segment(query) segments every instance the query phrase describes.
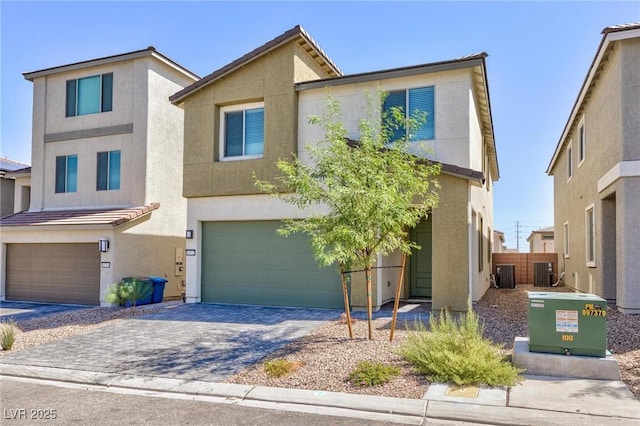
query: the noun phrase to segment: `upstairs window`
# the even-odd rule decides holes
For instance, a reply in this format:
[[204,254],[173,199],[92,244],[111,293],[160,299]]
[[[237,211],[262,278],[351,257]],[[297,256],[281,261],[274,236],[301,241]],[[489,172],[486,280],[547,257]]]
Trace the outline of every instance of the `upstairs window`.
[[112,111],[113,81],[113,73],[108,73],[77,79],[67,80],[66,85],[66,117],[70,117],[89,114]]
[[225,159],[258,158],[262,156],[264,151],[264,108],[263,104],[250,104],[241,106],[227,107],[221,109],[222,124],[221,129],[221,158]]
[[434,139],[435,133],[435,116],[434,89],[433,85],[428,87],[418,88],[389,92],[384,101],[383,110],[389,120],[391,117],[390,110],[394,107],[401,108],[407,118],[413,116],[417,113],[426,113],[426,122],[420,124],[418,128],[413,130],[412,134],[406,135],[407,129],[401,127],[393,130],[393,134],[391,137],[391,142],[398,140],[405,136],[410,142]]
[[56,163],[55,193],[77,192],[77,155],[69,155],[67,156],[56,156]]
[[570,143],[567,150],[567,169],[568,175],[567,180],[571,179],[571,178],[573,174],[573,157],[572,146]]
[[587,266],[592,267],[596,267],[595,236],[596,231],[595,226],[595,219],[594,206],[592,205],[586,209],[585,214],[585,219],[586,227],[585,231],[586,235],[586,262]]
[[102,152],[98,152],[97,157],[97,179],[96,190],[100,191],[103,190],[120,190],[120,176],[121,154],[120,150],[116,151]]
[[586,156],[586,148],[585,129],[584,122],[581,122],[578,129],[579,152],[579,164],[583,162]]

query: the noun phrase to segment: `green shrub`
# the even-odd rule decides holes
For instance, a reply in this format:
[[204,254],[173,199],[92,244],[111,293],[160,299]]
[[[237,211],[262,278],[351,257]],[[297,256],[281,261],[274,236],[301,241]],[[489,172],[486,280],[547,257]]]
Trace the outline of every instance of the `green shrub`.
[[280,358],[273,360],[264,362],[264,369],[267,375],[271,377],[281,377],[286,375],[298,368],[301,364],[298,362],[293,362],[285,359]]
[[519,373],[522,372],[509,363],[505,357],[499,354],[500,346],[493,344],[490,340],[483,338],[483,328],[469,302],[467,314],[461,314],[457,320],[445,309],[438,318],[432,315],[429,322],[430,330],[427,330],[421,322],[417,322],[398,352],[420,372],[433,382],[452,382],[458,385],[483,384],[491,386],[512,386],[520,380]]
[[0,345],[3,350],[11,350],[15,341],[16,335],[16,329],[15,320],[11,319],[7,321],[2,321],[0,327],[1,327],[0,336]]
[[354,384],[360,386],[374,386],[386,383],[393,377],[401,374],[400,368],[392,365],[384,364],[380,362],[375,362],[363,361],[358,363],[357,368],[349,374],[349,380]]
[[150,297],[153,291],[153,286],[146,282],[135,278],[127,281],[122,280],[118,283],[112,284],[107,288],[106,300],[110,303],[125,307],[137,305],[139,301]]

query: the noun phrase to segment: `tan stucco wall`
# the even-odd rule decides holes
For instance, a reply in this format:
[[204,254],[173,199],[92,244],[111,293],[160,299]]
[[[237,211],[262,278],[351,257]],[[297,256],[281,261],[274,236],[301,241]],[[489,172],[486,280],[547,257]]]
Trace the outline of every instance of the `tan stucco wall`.
[[[278,159],[288,157],[296,151],[297,135],[296,129],[297,97],[293,84],[298,81],[326,77],[315,63],[306,56],[295,42],[291,42],[256,60],[188,97],[184,102],[185,117],[184,196],[189,197],[198,197],[245,194],[254,194],[260,192],[255,188],[253,174],[259,179],[272,180],[278,173],[275,163]],[[264,102],[265,120],[264,153],[262,158],[230,161],[220,161],[220,107],[251,102]]]
[[[637,213],[640,208],[640,198],[637,193],[637,177],[621,178],[612,182],[604,178],[622,162],[637,162],[640,157],[640,107],[637,100],[640,96],[640,77],[637,72],[640,66],[640,39],[616,42],[612,52],[588,100],[578,115],[566,140],[572,142],[573,152],[573,177],[567,180],[567,149],[562,151],[553,170],[554,192],[555,248],[559,254],[561,270],[565,270],[565,284],[585,292],[595,293],[609,299],[617,299],[617,305],[640,311],[640,289],[637,285],[637,280],[629,277],[640,274],[636,259],[640,258],[640,244],[629,230],[638,228]],[[594,265],[586,265],[586,229],[585,210],[593,204],[596,220],[596,261]],[[578,152],[577,123],[584,118],[586,138],[586,157],[583,163],[579,164]],[[569,222],[569,256],[564,256],[564,225]],[[609,181],[603,189],[601,181]]]

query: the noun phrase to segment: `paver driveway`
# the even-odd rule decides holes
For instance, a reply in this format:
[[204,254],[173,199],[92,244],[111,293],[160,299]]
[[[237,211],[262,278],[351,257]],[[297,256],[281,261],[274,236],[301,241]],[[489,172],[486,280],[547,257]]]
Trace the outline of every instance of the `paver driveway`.
[[79,335],[9,354],[0,358],[0,363],[64,368],[87,371],[200,380],[218,382],[250,365],[289,342],[308,333],[328,320],[336,319],[341,311],[332,310],[265,307],[210,304],[180,304],[162,312],[129,319]]

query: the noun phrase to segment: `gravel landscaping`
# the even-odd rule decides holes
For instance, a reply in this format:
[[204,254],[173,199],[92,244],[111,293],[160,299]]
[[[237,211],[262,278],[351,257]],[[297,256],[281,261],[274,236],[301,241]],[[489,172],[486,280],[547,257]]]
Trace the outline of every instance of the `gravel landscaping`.
[[[413,372],[411,366],[393,351],[406,339],[407,333],[404,324],[398,324],[393,343],[389,341],[390,319],[378,319],[374,321],[374,340],[367,340],[367,321],[358,321],[353,326],[355,339],[349,339],[346,324],[338,319],[326,323],[309,334],[283,347],[260,362],[229,378],[227,382],[245,384],[410,398],[422,398],[428,387],[428,381]],[[112,324],[123,319],[167,309],[166,304],[123,309],[119,308],[97,308],[63,313],[17,323],[19,327],[13,351],[0,351],[1,355]],[[542,289],[524,285],[513,289],[489,289],[483,298],[473,307],[484,323],[486,337],[499,344],[503,344],[503,353],[510,355],[515,336],[527,336],[527,318],[528,308],[526,291]],[[640,401],[640,315],[624,315],[609,308],[607,320],[608,347],[619,362],[624,382]],[[361,387],[348,382],[348,375],[360,361],[377,361],[398,366],[402,373],[387,384],[373,387]],[[292,373],[280,378],[268,377],[264,370],[263,361],[284,358],[293,362],[297,367]],[[545,288],[544,291],[571,291],[566,288]]]

